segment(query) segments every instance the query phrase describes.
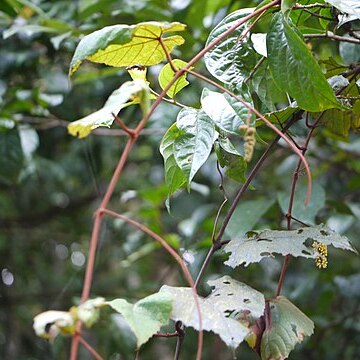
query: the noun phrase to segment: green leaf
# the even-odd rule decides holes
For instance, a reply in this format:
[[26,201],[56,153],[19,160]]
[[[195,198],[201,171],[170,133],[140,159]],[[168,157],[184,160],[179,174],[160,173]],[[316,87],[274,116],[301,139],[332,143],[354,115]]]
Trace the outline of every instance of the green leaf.
[[295,106],[290,106],[284,108],[280,110],[278,110],[265,114],[265,117],[271,122],[277,124],[282,124],[292,116],[295,112],[299,110],[299,108]]
[[[226,93],[224,94],[212,91],[204,87],[201,97],[201,103],[204,111],[213,121],[217,127],[228,133],[240,135],[242,132],[239,126],[247,125],[248,121],[250,126],[254,125],[255,118],[253,114],[249,115],[249,111],[247,107]],[[245,102],[249,100],[249,98],[245,98]],[[247,97],[246,95],[242,97]]]
[[178,114],[176,123],[179,131],[178,135],[174,140],[174,154],[176,162],[186,177],[188,189],[193,178],[199,169],[206,161],[210,154],[215,137],[215,130],[214,125],[210,118],[206,115],[204,111],[191,108],[184,108]]
[[129,81],[125,83],[118,89],[113,92],[108,99],[103,107],[99,110],[83,118],[73,122],[68,125],[68,130],[71,135],[83,138],[89,135],[91,131],[101,126],[110,127],[114,120],[113,114],[117,115],[121,109],[133,104],[140,103],[142,98],[147,97],[144,95],[150,91],[146,83],[142,80],[135,80],[133,81]]
[[9,184],[17,181],[20,173],[23,167],[24,161],[24,156],[22,148],[19,134],[17,128],[14,128],[9,130],[0,131],[0,180],[4,182]]
[[246,179],[245,172],[246,174],[247,164],[243,157],[235,148],[228,138],[220,135],[218,139],[215,143],[215,151],[219,164],[222,168],[227,167],[225,174],[230,178],[240,183],[244,183]]
[[[317,183],[314,184],[312,194],[309,202],[307,206],[303,203],[306,196],[307,190],[307,186],[301,183],[297,187],[295,193],[293,202],[292,213],[293,217],[302,221],[309,224],[315,224],[315,217],[321,208],[322,209],[325,205],[326,195],[324,190],[322,186]],[[290,195],[288,190],[278,193],[278,198],[279,204],[284,215],[288,212],[289,200]]]
[[[173,78],[175,74],[170,65],[171,64],[166,64],[161,70],[158,77],[159,83],[163,91]],[[167,95],[171,98],[172,98],[185,87],[189,84],[189,83],[186,78],[186,73],[176,80],[176,81],[170,88],[167,92]],[[187,63],[181,60],[177,59],[176,58],[173,62],[177,69],[180,69],[184,67]]]
[[288,17],[291,9],[295,4],[296,2],[296,0],[281,0],[281,10],[284,15]]
[[241,202],[237,207],[233,215],[230,220],[228,225],[226,229],[226,234],[231,238],[238,238],[244,235],[248,231],[254,227],[262,217],[274,203],[274,199],[259,198],[261,199]]
[[326,0],[326,2],[330,4],[340,10],[340,11],[350,15],[353,15],[355,20],[355,18],[360,19],[360,3],[356,0]]
[[353,64],[357,64],[360,60],[360,48],[359,44],[350,43],[346,42],[341,42],[339,46],[339,51],[342,58],[345,64],[349,65]]
[[330,85],[327,82],[318,64],[302,39],[294,27],[284,19],[280,12],[273,17],[267,37],[268,62],[275,81],[280,89],[289,93],[297,102],[298,106],[302,109],[309,111],[322,111],[331,108],[344,108],[337,100]]
[[[248,76],[260,57],[246,42],[246,39],[239,41],[239,38],[245,29],[245,25],[240,26],[227,37],[208,52],[205,56],[205,64],[209,72],[216,78],[224,83],[237,87],[242,83],[244,79]],[[207,40],[206,46],[208,45],[232,26],[238,22],[244,17],[252,13],[255,10],[252,8],[246,8],[235,11],[224,18],[211,32]]]
[[[94,32],[86,36],[81,40],[76,49],[70,65],[69,75],[73,74],[84,60],[88,60],[95,62],[117,67],[131,66],[137,64],[145,66],[149,66],[157,64],[165,59],[166,55],[160,44],[159,38],[164,34],[171,32],[183,31],[186,25],[176,22],[170,23],[162,22],[143,22],[133,26],[123,25],[119,25],[109,26]],[[185,39],[178,35],[164,37],[162,40],[169,52],[171,52],[175,45],[182,45]]]
[[285,92],[280,90],[276,84],[274,80],[271,72],[269,68],[267,60],[261,64],[261,65],[255,73],[251,79],[251,86],[258,96],[261,101],[266,107],[270,111],[276,111],[276,103],[283,103],[287,101],[286,94]]
[[[215,288],[211,294],[206,298],[198,297],[202,318],[202,326],[204,331],[211,331],[219,335],[224,342],[230,347],[235,348],[243,341],[249,332],[248,328],[235,319],[243,313],[247,313],[255,318],[259,318],[263,313],[265,304],[264,297],[261,293],[244,284],[232,279],[228,275],[221,278],[207,283]],[[198,311],[194,299],[193,293],[191,288],[187,288],[163,286],[160,291],[166,293],[170,293],[174,298],[173,309],[171,315],[171,319],[175,321],[182,321],[185,326],[199,330]]]
[[179,130],[174,123],[167,131],[164,136],[161,142],[160,147],[160,152],[164,159],[165,182],[168,188],[168,197],[170,197],[187,182],[185,176],[175,160],[174,151],[174,142],[176,138],[180,134]]
[[289,231],[285,230],[263,230],[259,231],[253,230],[249,232],[244,236],[230,241],[224,248],[225,252],[232,253],[225,264],[234,268],[235,267],[243,264],[247,266],[251,263],[259,262],[266,257],[274,257],[274,254],[280,254],[284,256],[289,255],[296,257],[301,257],[315,259],[319,256],[319,252],[312,246],[315,241],[327,245],[332,245],[337,248],[350,251],[357,253],[350,243],[347,237],[339,235],[323,224],[322,226],[300,228],[296,230]]
[[337,109],[329,109],[322,115],[321,119],[321,123],[323,124],[332,132],[343,137],[348,137],[350,128],[357,129],[360,127],[360,100],[357,100],[353,106],[352,110],[345,111],[341,111]]
[[274,299],[269,300],[270,316],[269,320],[265,325],[265,330],[262,335],[261,344],[261,360],[282,360],[287,359],[290,352],[294,349],[295,345],[302,342],[305,336],[312,336],[314,329],[314,323],[292,303],[283,296],[279,296]]
[[123,316],[126,321],[137,338],[137,344],[138,348],[145,343],[156,333],[160,330],[160,328],[168,323],[172,309],[172,303],[173,301],[172,296],[167,293],[155,293],[141,300],[134,304],[132,304],[123,299],[117,299],[107,302],[108,305]]

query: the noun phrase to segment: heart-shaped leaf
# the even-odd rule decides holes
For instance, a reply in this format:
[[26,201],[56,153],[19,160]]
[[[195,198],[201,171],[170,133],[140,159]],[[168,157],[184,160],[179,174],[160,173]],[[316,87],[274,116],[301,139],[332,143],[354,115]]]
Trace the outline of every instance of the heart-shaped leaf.
[[[259,55],[244,41],[239,41],[239,39],[246,27],[245,25],[240,26],[227,37],[208,52],[205,56],[205,64],[208,70],[214,77],[223,82],[237,88],[249,74],[259,59]],[[246,8],[235,11],[224,18],[211,32],[207,40],[207,45],[209,44],[244,17],[255,11],[253,8]]]
[[[166,58],[166,54],[160,43],[159,39],[165,33],[183,31],[186,25],[176,22],[171,23],[163,22],[143,22],[133,26],[123,25],[119,25],[109,26],[85,36],[80,42],[77,47],[71,62],[69,73],[71,76],[85,59],[93,62],[100,63],[116,67],[123,67],[137,64],[147,66],[158,64]],[[163,37],[162,41],[168,52],[171,52],[175,45],[181,45],[185,41],[182,37],[178,35]]]
[[174,155],[176,161],[186,178],[188,186],[189,187],[193,178],[199,169],[206,161],[210,154],[215,137],[215,131],[214,124],[204,111],[191,108],[185,108],[179,112],[176,123],[179,133],[174,142]]

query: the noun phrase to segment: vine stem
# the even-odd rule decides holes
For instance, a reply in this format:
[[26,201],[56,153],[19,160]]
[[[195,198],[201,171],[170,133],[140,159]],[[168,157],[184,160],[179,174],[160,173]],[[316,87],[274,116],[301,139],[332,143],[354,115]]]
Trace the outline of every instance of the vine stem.
[[330,32],[328,32],[324,34],[305,34],[303,35],[305,39],[316,38],[327,38],[327,39],[335,41],[352,43],[356,44],[360,44],[360,39],[350,38],[349,38],[342,36],[336,35]]
[[177,261],[181,268],[185,277],[189,284],[192,290],[199,319],[199,330],[198,345],[196,359],[200,360],[203,346],[203,342],[202,319],[201,310],[199,300],[197,294],[196,286],[190,273],[182,258],[180,256],[162,237],[154,232],[144,225],[134,220],[110,210],[106,209],[99,209],[99,212],[103,213],[122,220],[135,227],[151,237],[156,241],[160,243],[173,258]]
[[[288,208],[287,212],[285,216],[287,221],[287,230],[291,230],[292,211],[293,207],[295,193],[296,187],[298,181],[300,168],[301,166],[301,161],[299,160],[295,170],[293,174],[291,188]],[[284,261],[279,278],[276,292],[275,297],[280,295],[286,273],[290,259],[290,255],[286,255]],[[302,152],[304,156],[308,148],[309,143],[318,124],[322,117],[321,114],[312,126],[311,124],[310,130],[308,134]],[[308,113],[307,116],[308,119]]]
[[[163,90],[154,102],[147,113],[143,117],[134,131],[134,134],[129,138],[124,151],[121,156],[117,167],[113,175],[104,197],[98,209],[106,209],[116,185],[118,181],[129,154],[139,134],[146,124],[149,118],[165,96],[167,92],[180,76],[188,70],[204,56],[209,51],[235,30],[249,20],[271,8],[275,5],[279,4],[280,0],[275,0],[256,10],[252,13],[246,16],[215,39],[190,60],[185,67],[177,71],[173,78]],[[84,284],[81,298],[83,303],[88,299],[90,292],[94,268],[95,258],[98,242],[103,216],[102,212],[96,211],[90,244],[89,256],[86,268]],[[72,340],[70,360],[76,360],[77,358],[81,329],[81,322],[77,322],[77,331]]]
[[97,352],[84,338],[79,335],[79,341],[89,352],[89,353],[93,355],[96,360],[104,360]]

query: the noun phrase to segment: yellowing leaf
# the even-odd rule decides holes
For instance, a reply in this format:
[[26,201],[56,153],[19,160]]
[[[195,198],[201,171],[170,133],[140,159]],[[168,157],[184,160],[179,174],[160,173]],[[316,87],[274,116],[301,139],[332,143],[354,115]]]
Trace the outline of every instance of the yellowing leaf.
[[[160,72],[158,80],[161,87],[164,90],[169,83],[173,78],[175,74],[170,65],[171,64],[166,64],[162,69]],[[167,92],[167,95],[171,98],[172,98],[185,87],[189,84],[189,83],[186,78],[186,73],[176,80],[176,81],[170,88]],[[173,62],[177,69],[185,68],[186,62],[183,61],[178,59],[174,59]]]
[[68,130],[71,135],[83,138],[89,135],[91,131],[101,126],[110,127],[114,120],[113,114],[117,114],[122,109],[130,105],[135,104],[140,102],[140,97],[135,96],[140,93],[147,93],[149,89],[146,83],[142,80],[133,80],[125,83],[118,89],[112,93],[106,102],[103,108],[83,118],[73,122],[68,125]]
[[[76,49],[75,53],[71,62],[69,74],[72,75],[85,59],[98,63],[103,63],[110,66],[119,67],[137,65],[149,66],[157,64],[165,59],[166,55],[160,43],[159,39],[164,33],[182,31],[185,29],[185,25],[177,22],[170,23],[164,22],[143,22],[133,26],[121,25],[109,26],[88,35],[81,40]],[[162,40],[169,52],[171,52],[175,45],[180,45],[184,43],[184,39],[178,35],[164,37]]]

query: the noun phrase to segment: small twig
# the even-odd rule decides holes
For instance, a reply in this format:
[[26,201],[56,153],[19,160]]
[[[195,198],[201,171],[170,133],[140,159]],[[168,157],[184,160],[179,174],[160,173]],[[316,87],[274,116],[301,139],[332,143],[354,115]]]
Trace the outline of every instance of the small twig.
[[171,55],[168,50],[165,43],[164,42],[161,36],[158,39],[159,42],[165,54],[169,64],[174,73],[176,73],[178,70],[173,62]]
[[312,15],[313,16],[326,20],[332,21],[335,19],[331,18],[321,15],[306,8],[303,8],[303,12],[304,11]]
[[79,335],[79,341],[84,347],[85,348],[89,351],[89,353],[93,355],[96,360],[104,360],[96,351],[84,338]]
[[303,35],[305,39],[318,38],[327,38],[327,39],[335,41],[352,43],[356,44],[360,44],[360,40],[358,39],[347,37],[336,35],[331,32],[328,32],[324,34],[305,34]]
[[175,332],[171,333],[157,333],[152,336],[157,337],[165,337],[163,338],[178,337],[179,335],[179,333],[178,332]]
[[114,119],[121,129],[125,132],[131,137],[134,137],[135,135],[135,131],[131,129],[127,126],[124,123],[116,114],[112,113],[111,114],[113,115]]
[[296,3],[292,8],[292,10],[299,10],[315,8],[331,8],[331,6],[329,5],[318,3],[311,4],[305,5],[301,5],[303,4]]
[[[171,99],[163,97],[162,100],[170,104],[175,105],[181,108],[187,108],[187,106],[178,102],[173,99]],[[151,89],[150,88],[150,92],[154,95],[158,97],[161,95],[159,94],[155,91]]]
[[257,63],[251,71],[247,78],[244,79],[244,81],[245,83],[249,81],[254,75],[259,68],[266,59],[266,58],[264,55]]
[[183,260],[177,252],[159,235],[154,232],[144,225],[136,221],[125,216],[112,211],[105,208],[99,208],[98,213],[102,215],[107,214],[113,217],[118,218],[126,222],[131,225],[140,230],[144,233],[148,235],[156,241],[160,243],[165,250],[177,261],[181,268],[185,277],[189,284],[193,292],[193,295],[198,315],[199,321],[198,343],[197,358],[199,360],[201,356],[203,346],[203,342],[202,319],[201,310],[199,300],[197,295],[196,286],[188,269]]

